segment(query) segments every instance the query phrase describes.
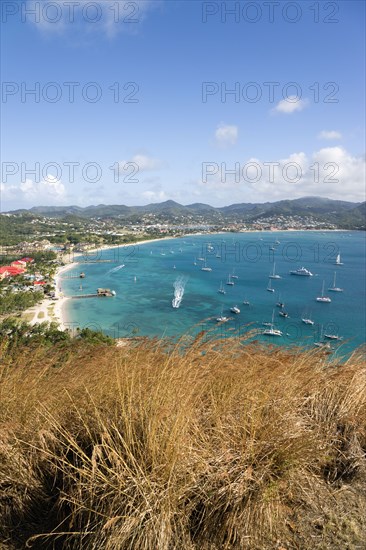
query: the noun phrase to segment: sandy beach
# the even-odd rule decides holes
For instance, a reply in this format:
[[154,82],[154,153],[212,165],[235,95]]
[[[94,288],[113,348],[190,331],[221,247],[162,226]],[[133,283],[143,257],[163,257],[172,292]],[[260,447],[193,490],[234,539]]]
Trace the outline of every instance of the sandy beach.
[[64,260],[66,265],[59,267],[56,273],[55,278],[56,285],[55,286],[55,300],[49,298],[45,299],[39,304],[30,308],[23,313],[25,319],[32,325],[44,322],[56,322],[59,326],[61,330],[66,330],[65,321],[62,310],[64,305],[68,298],[63,295],[60,283],[60,276],[77,265],[75,262]]
[[[62,260],[65,265],[58,268],[55,275],[55,300],[49,298],[45,299],[39,304],[23,312],[23,318],[33,325],[45,322],[56,322],[61,330],[67,330],[68,326],[67,320],[65,316],[64,305],[70,298],[64,295],[62,291],[62,276],[68,271],[84,263],[75,261],[83,257],[84,253],[72,253],[68,254],[64,254]],[[115,245],[105,245],[97,248],[91,249],[86,252],[85,256],[94,254],[99,251],[145,244],[151,242],[174,239],[174,237],[161,237],[163,238],[149,239],[130,243]]]

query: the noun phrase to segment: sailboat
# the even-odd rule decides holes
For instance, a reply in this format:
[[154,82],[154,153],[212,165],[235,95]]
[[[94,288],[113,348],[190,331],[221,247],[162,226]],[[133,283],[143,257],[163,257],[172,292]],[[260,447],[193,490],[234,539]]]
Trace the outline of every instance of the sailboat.
[[235,268],[234,268],[232,273],[231,275],[231,279],[236,279],[240,278],[235,274]]
[[275,292],[275,288],[274,290],[271,285],[271,280],[269,280],[269,282],[268,286],[266,290],[270,292]]
[[268,328],[264,329],[262,334],[268,336],[281,336],[283,335],[282,331],[279,330],[274,328],[274,311],[273,309],[272,316],[272,321],[269,325],[268,323]]
[[279,294],[278,299],[277,303],[276,301],[276,306],[282,309],[284,308],[285,304],[285,303],[281,301],[281,294]]
[[246,297],[243,302],[243,305],[249,306],[250,304],[249,300],[246,298],[248,297]]
[[232,279],[231,275],[229,274],[228,278],[226,282],[226,285],[233,286],[234,286],[235,283],[234,282]]
[[212,268],[208,266],[207,267],[206,258],[204,261],[204,266],[200,269],[203,271],[211,272],[212,270]]
[[309,314],[305,311],[302,316],[301,319],[302,322],[307,325],[314,325],[314,321],[312,319],[310,314]]
[[275,273],[275,265],[276,265],[274,262],[273,271],[269,276],[270,279],[281,279],[281,276]]
[[218,292],[222,294],[226,294],[226,291],[224,289],[222,281],[221,280],[220,289],[219,287]]
[[332,340],[338,340],[338,341],[343,339],[344,338],[340,336],[335,334],[325,334],[324,332],[324,338],[326,338]]
[[316,298],[316,301],[324,303],[329,303],[331,302],[331,298],[324,296],[324,280],[323,282],[321,296]]
[[334,272],[333,286],[329,288],[328,287],[328,291],[339,292],[343,292],[343,289],[338,287],[336,287],[336,272]]
[[330,343],[324,341],[323,330],[323,326],[322,324],[321,328],[319,341],[314,343],[314,346],[321,348],[331,349]]
[[227,322],[228,320],[229,319],[225,316],[223,316],[223,309],[221,309],[221,313],[219,317],[217,318],[216,319],[217,322]]
[[341,256],[339,252],[336,257],[335,265],[343,265],[343,262],[341,260]]
[[236,306],[231,307],[230,310],[232,312],[236,314],[239,314],[240,312],[240,308],[239,310],[238,306],[234,305]]
[[193,264],[194,265],[196,266],[197,264],[196,258],[195,257]]

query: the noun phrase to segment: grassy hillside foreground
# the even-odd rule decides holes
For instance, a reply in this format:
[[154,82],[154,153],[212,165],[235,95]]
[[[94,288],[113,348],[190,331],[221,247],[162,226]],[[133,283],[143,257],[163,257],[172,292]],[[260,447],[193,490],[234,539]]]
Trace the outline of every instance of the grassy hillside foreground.
[[196,342],[185,354],[175,349],[169,354],[157,341],[142,342],[135,347],[118,348],[101,344],[59,343],[53,347],[22,345],[15,353],[3,338],[0,377],[0,550],[33,549],[141,550],[302,549],[364,549],[366,538],[366,368],[361,356],[355,356],[342,365],[330,364],[321,352],[306,353],[258,349],[230,341],[225,344]]

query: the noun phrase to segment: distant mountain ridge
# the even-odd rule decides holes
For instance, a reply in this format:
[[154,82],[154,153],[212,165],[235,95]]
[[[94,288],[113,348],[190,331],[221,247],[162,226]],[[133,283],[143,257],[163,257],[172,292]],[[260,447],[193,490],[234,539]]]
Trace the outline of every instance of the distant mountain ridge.
[[130,220],[151,214],[158,216],[163,219],[169,219],[181,217],[187,220],[191,218],[197,221],[198,216],[204,218],[206,222],[216,223],[226,221],[249,222],[253,223],[264,218],[298,216],[311,216],[315,219],[321,219],[330,223],[335,223],[347,226],[355,224],[365,224],[366,202],[360,203],[316,197],[304,197],[298,199],[261,203],[241,203],[220,207],[215,207],[202,203],[183,205],[171,200],[159,203],[153,203],[143,206],[109,205],[100,204],[81,207],[76,205],[64,206],[39,206],[28,209],[16,210],[8,213],[16,214],[27,213],[54,218],[63,218],[69,216],[76,216],[82,218],[114,218]]
[[27,210],[15,210],[9,213],[16,214],[24,214],[59,219],[82,219],[86,220],[96,218],[103,220],[115,220],[121,223],[135,224],[140,222],[142,218],[150,215],[155,217],[155,223],[186,224],[199,224],[222,225],[233,223],[244,223],[252,224],[266,220],[291,217],[310,218],[315,221],[329,223],[339,228],[352,229],[366,229],[366,202],[359,203],[316,197],[304,197],[299,199],[260,203],[246,203],[232,204],[228,206],[216,207],[201,203],[182,205],[172,200],[140,206],[112,205],[100,204],[83,207],[74,205],[68,206],[36,206]]

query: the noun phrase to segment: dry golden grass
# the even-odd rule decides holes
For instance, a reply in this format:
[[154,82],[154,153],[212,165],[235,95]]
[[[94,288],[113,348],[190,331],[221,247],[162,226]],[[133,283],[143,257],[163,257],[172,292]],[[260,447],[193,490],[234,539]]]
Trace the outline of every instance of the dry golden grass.
[[340,365],[330,363],[328,357],[320,352],[288,351],[241,344],[233,339],[225,342],[205,342],[198,339],[187,349],[173,348],[153,340],[122,348],[76,344],[72,347],[20,349],[12,363],[3,343],[0,381],[0,548],[141,550],[302,549],[363,549],[366,538],[366,494],[365,471],[366,431],[366,368],[360,353]]

